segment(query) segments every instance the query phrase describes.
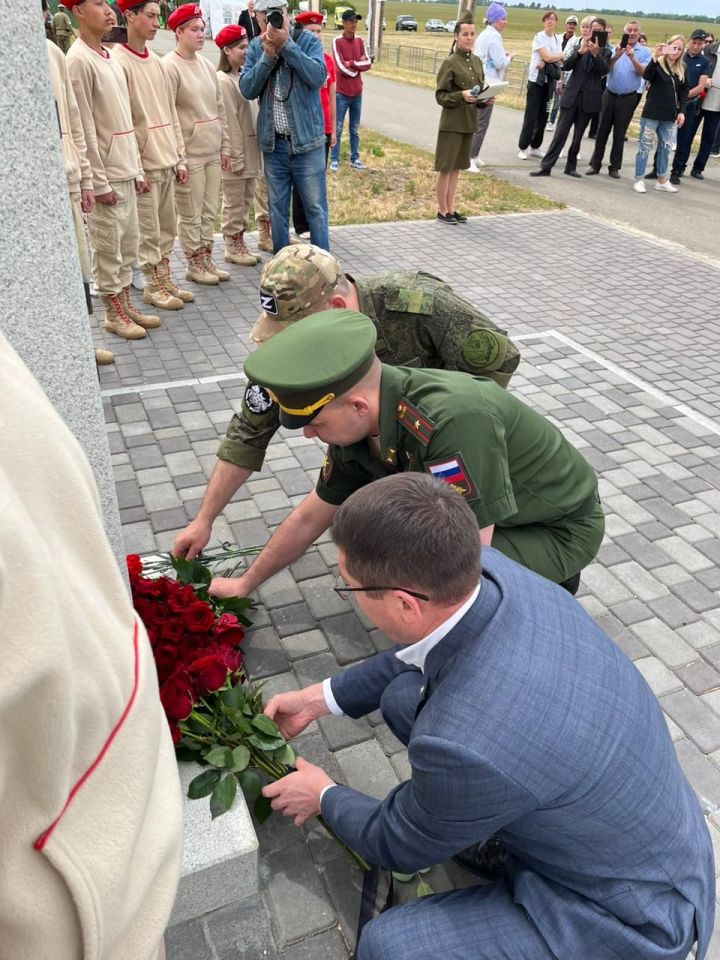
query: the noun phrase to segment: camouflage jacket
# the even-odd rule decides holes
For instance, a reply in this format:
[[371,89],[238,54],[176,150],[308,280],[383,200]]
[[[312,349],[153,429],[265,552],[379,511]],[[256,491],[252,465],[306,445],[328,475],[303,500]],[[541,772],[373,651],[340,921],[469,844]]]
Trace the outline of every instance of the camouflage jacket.
[[[491,378],[505,388],[520,360],[520,353],[510,339],[474,306],[456,294],[448,284],[438,278],[424,272],[397,272],[355,281],[361,311],[373,320],[378,332],[376,351],[382,362],[393,365],[454,370]],[[254,384],[248,384],[240,412],[234,415],[218,450],[218,458],[255,471],[262,467],[265,451],[279,425],[277,407],[264,389]]]

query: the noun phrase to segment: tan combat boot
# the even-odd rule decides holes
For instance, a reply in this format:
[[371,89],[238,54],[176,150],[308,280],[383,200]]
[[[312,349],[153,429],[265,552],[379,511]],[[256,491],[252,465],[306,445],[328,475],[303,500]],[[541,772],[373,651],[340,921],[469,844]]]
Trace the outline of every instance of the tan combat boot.
[[95,359],[97,365],[109,365],[114,363],[114,356],[112,352],[104,349],[96,348],[95,351]]
[[172,310],[179,310],[183,308],[184,304],[182,300],[172,294],[165,285],[159,264],[151,267],[143,267],[143,273],[146,281],[143,293],[143,303],[163,309]]
[[173,295],[185,303],[194,302],[194,294],[190,291],[179,288],[175,283],[171,275],[169,258],[164,257],[158,267],[160,270],[165,288]]
[[206,270],[217,277],[219,281],[226,281],[230,279],[230,272],[220,269],[214,262],[212,258],[212,253],[213,247],[211,243],[203,249],[203,258]]
[[205,262],[204,249],[197,250],[188,257],[188,263],[185,275],[186,279],[204,285],[213,285],[219,283],[219,279],[214,273],[210,273]]
[[258,236],[258,241],[257,245],[259,250],[271,253],[273,252],[273,246],[271,238],[270,220],[263,218],[257,220]]
[[125,311],[121,294],[100,296],[105,309],[104,327],[106,331],[111,332],[125,339],[132,340],[146,338],[146,331],[129,317]]
[[130,287],[128,286],[122,291],[121,296],[123,305],[125,312],[129,318],[144,329],[153,329],[161,326],[161,320],[159,316],[150,314],[145,314],[135,309],[130,298]]
[[244,242],[244,234],[241,232],[225,238],[225,243],[224,260],[227,262],[245,266],[252,266],[261,261],[261,258],[250,252]]

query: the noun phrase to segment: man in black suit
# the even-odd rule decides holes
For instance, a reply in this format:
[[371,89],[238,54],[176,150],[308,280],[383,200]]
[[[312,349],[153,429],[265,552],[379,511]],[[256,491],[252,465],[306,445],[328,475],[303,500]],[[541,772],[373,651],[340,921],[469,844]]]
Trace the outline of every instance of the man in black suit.
[[594,18],[588,25],[584,20],[581,29],[583,36],[579,43],[574,46],[563,64],[563,71],[571,71],[560,100],[560,115],[554,137],[538,169],[531,172],[530,176],[549,176],[562,151],[573,125],[574,131],[564,173],[570,176],[579,177],[576,168],[582,138],[592,115],[599,112],[602,98],[602,80],[608,73],[611,51],[608,46],[601,46],[592,39],[594,33],[605,31],[604,23]]

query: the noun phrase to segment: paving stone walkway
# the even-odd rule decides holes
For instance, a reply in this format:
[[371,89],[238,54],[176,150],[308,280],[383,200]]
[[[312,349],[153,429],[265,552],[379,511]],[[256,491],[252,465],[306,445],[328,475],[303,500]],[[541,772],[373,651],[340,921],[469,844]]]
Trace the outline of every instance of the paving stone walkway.
[[[347,271],[361,276],[393,268],[423,268],[445,277],[520,340],[524,359],[511,385],[523,399],[557,422],[599,472],[608,533],[597,562],[584,573],[579,600],[643,673],[661,702],[681,762],[706,811],[716,849],[720,854],[720,367],[719,264],[571,212],[478,219],[453,231],[430,222],[337,228],[330,233],[333,248]],[[100,371],[127,552],[165,550],[195,512],[214,463],[217,442],[243,393],[241,370],[256,309],[257,269],[233,268],[231,282],[197,292],[197,303],[176,314],[164,314],[166,326],[138,344],[112,343],[118,363]],[[275,816],[259,830],[262,894],[169,930],[169,960],[346,960],[350,953],[359,900],[358,879],[339,850],[315,829],[298,829]],[[335,550],[326,536],[305,557],[260,589],[255,625],[245,644],[251,675],[268,679],[268,693],[314,682],[385,647],[387,641],[331,590]],[[281,432],[271,446],[266,465],[236,496],[216,524],[215,536],[245,545],[261,544],[312,486],[323,455],[320,445],[297,434]],[[341,781],[380,798],[408,773],[406,754],[377,715],[360,722],[324,717],[296,743],[300,753]],[[470,882],[459,868],[443,864],[432,871],[430,882],[437,892]],[[720,960],[720,938],[715,939],[709,960]],[[689,291],[699,294],[690,308],[683,299]]]

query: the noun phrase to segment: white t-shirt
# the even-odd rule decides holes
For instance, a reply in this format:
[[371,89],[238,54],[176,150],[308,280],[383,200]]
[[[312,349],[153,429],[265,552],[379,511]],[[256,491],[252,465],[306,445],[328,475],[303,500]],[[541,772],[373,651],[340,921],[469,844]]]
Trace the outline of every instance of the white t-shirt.
[[528,75],[528,80],[534,83],[537,79],[538,72],[543,62],[538,52],[542,48],[546,48],[552,53],[562,53],[561,37],[555,34],[551,35],[547,35],[544,30],[534,36],[533,41],[530,67]]
[[715,112],[720,112],[720,56],[719,56],[711,79],[712,87],[707,91],[706,96],[702,102],[702,109],[706,111]]

